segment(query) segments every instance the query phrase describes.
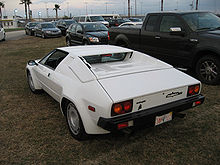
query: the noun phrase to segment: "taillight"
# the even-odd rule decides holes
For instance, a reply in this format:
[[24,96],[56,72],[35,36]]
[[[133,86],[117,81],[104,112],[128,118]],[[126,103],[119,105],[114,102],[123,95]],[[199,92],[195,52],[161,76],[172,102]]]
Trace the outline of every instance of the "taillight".
[[130,101],[119,102],[121,103],[116,103],[112,105],[111,116],[115,116],[120,114],[124,114],[132,111],[133,104],[133,100],[128,100]]
[[108,40],[110,40],[109,31],[108,33]]
[[188,86],[188,89],[187,96],[192,96],[198,94],[200,90],[200,84],[198,84],[194,85]]

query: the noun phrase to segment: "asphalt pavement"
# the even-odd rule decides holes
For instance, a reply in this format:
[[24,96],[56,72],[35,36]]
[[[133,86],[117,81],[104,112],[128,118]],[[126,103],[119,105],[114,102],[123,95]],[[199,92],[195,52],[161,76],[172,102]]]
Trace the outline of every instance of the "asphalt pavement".
[[26,36],[25,33],[25,31],[23,30],[19,31],[6,32],[6,40],[17,40],[22,38]]

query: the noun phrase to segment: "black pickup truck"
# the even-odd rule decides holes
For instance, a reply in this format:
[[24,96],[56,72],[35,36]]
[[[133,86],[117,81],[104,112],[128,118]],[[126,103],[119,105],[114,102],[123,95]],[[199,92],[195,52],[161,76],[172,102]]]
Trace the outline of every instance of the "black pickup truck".
[[151,13],[147,14],[143,23],[142,27],[127,27],[109,28],[110,45],[111,44],[127,47],[143,52],[166,62],[176,67],[190,69],[195,72],[197,76],[203,83],[215,85],[215,84],[219,84],[220,80],[220,18],[209,12],[163,12],[159,13]]

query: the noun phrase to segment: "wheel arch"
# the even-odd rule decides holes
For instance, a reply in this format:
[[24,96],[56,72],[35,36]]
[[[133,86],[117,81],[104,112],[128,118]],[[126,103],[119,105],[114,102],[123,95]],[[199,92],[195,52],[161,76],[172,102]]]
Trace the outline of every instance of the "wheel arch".
[[195,72],[196,65],[199,59],[203,57],[208,55],[213,56],[219,59],[220,61],[220,53],[217,52],[213,50],[205,49],[206,50],[201,50],[195,53],[195,55],[192,63],[192,67]]
[[117,36],[115,40],[115,44],[119,46],[126,45],[125,47],[129,47],[129,41],[127,37],[125,35],[121,34]]
[[[97,125],[86,110],[86,108],[82,106],[80,106],[80,105],[84,104],[80,102],[80,100],[75,99],[71,99],[67,96],[63,96],[61,99],[60,103],[60,107],[61,111],[64,116],[66,115],[65,109],[67,105],[68,102],[72,102],[76,108],[80,116],[86,133],[89,134],[97,134],[108,133],[107,131],[102,129],[103,128],[98,127]],[[79,110],[80,109],[82,110]]]

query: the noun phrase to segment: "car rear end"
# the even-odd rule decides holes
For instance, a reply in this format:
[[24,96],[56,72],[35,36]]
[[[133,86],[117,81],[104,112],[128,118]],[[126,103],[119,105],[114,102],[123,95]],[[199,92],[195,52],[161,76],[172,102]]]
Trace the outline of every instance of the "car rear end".
[[201,83],[197,80],[177,70],[171,66],[151,57],[138,52],[123,52],[119,53],[113,53],[84,57],[85,61],[89,63],[91,70],[97,78],[98,81],[112,100],[111,108],[107,116],[100,116],[97,123],[98,126],[106,130],[111,131],[120,130],[128,127],[140,125],[155,126],[171,120],[180,112],[190,108],[194,107],[203,103],[205,97],[200,94],[201,88]]

